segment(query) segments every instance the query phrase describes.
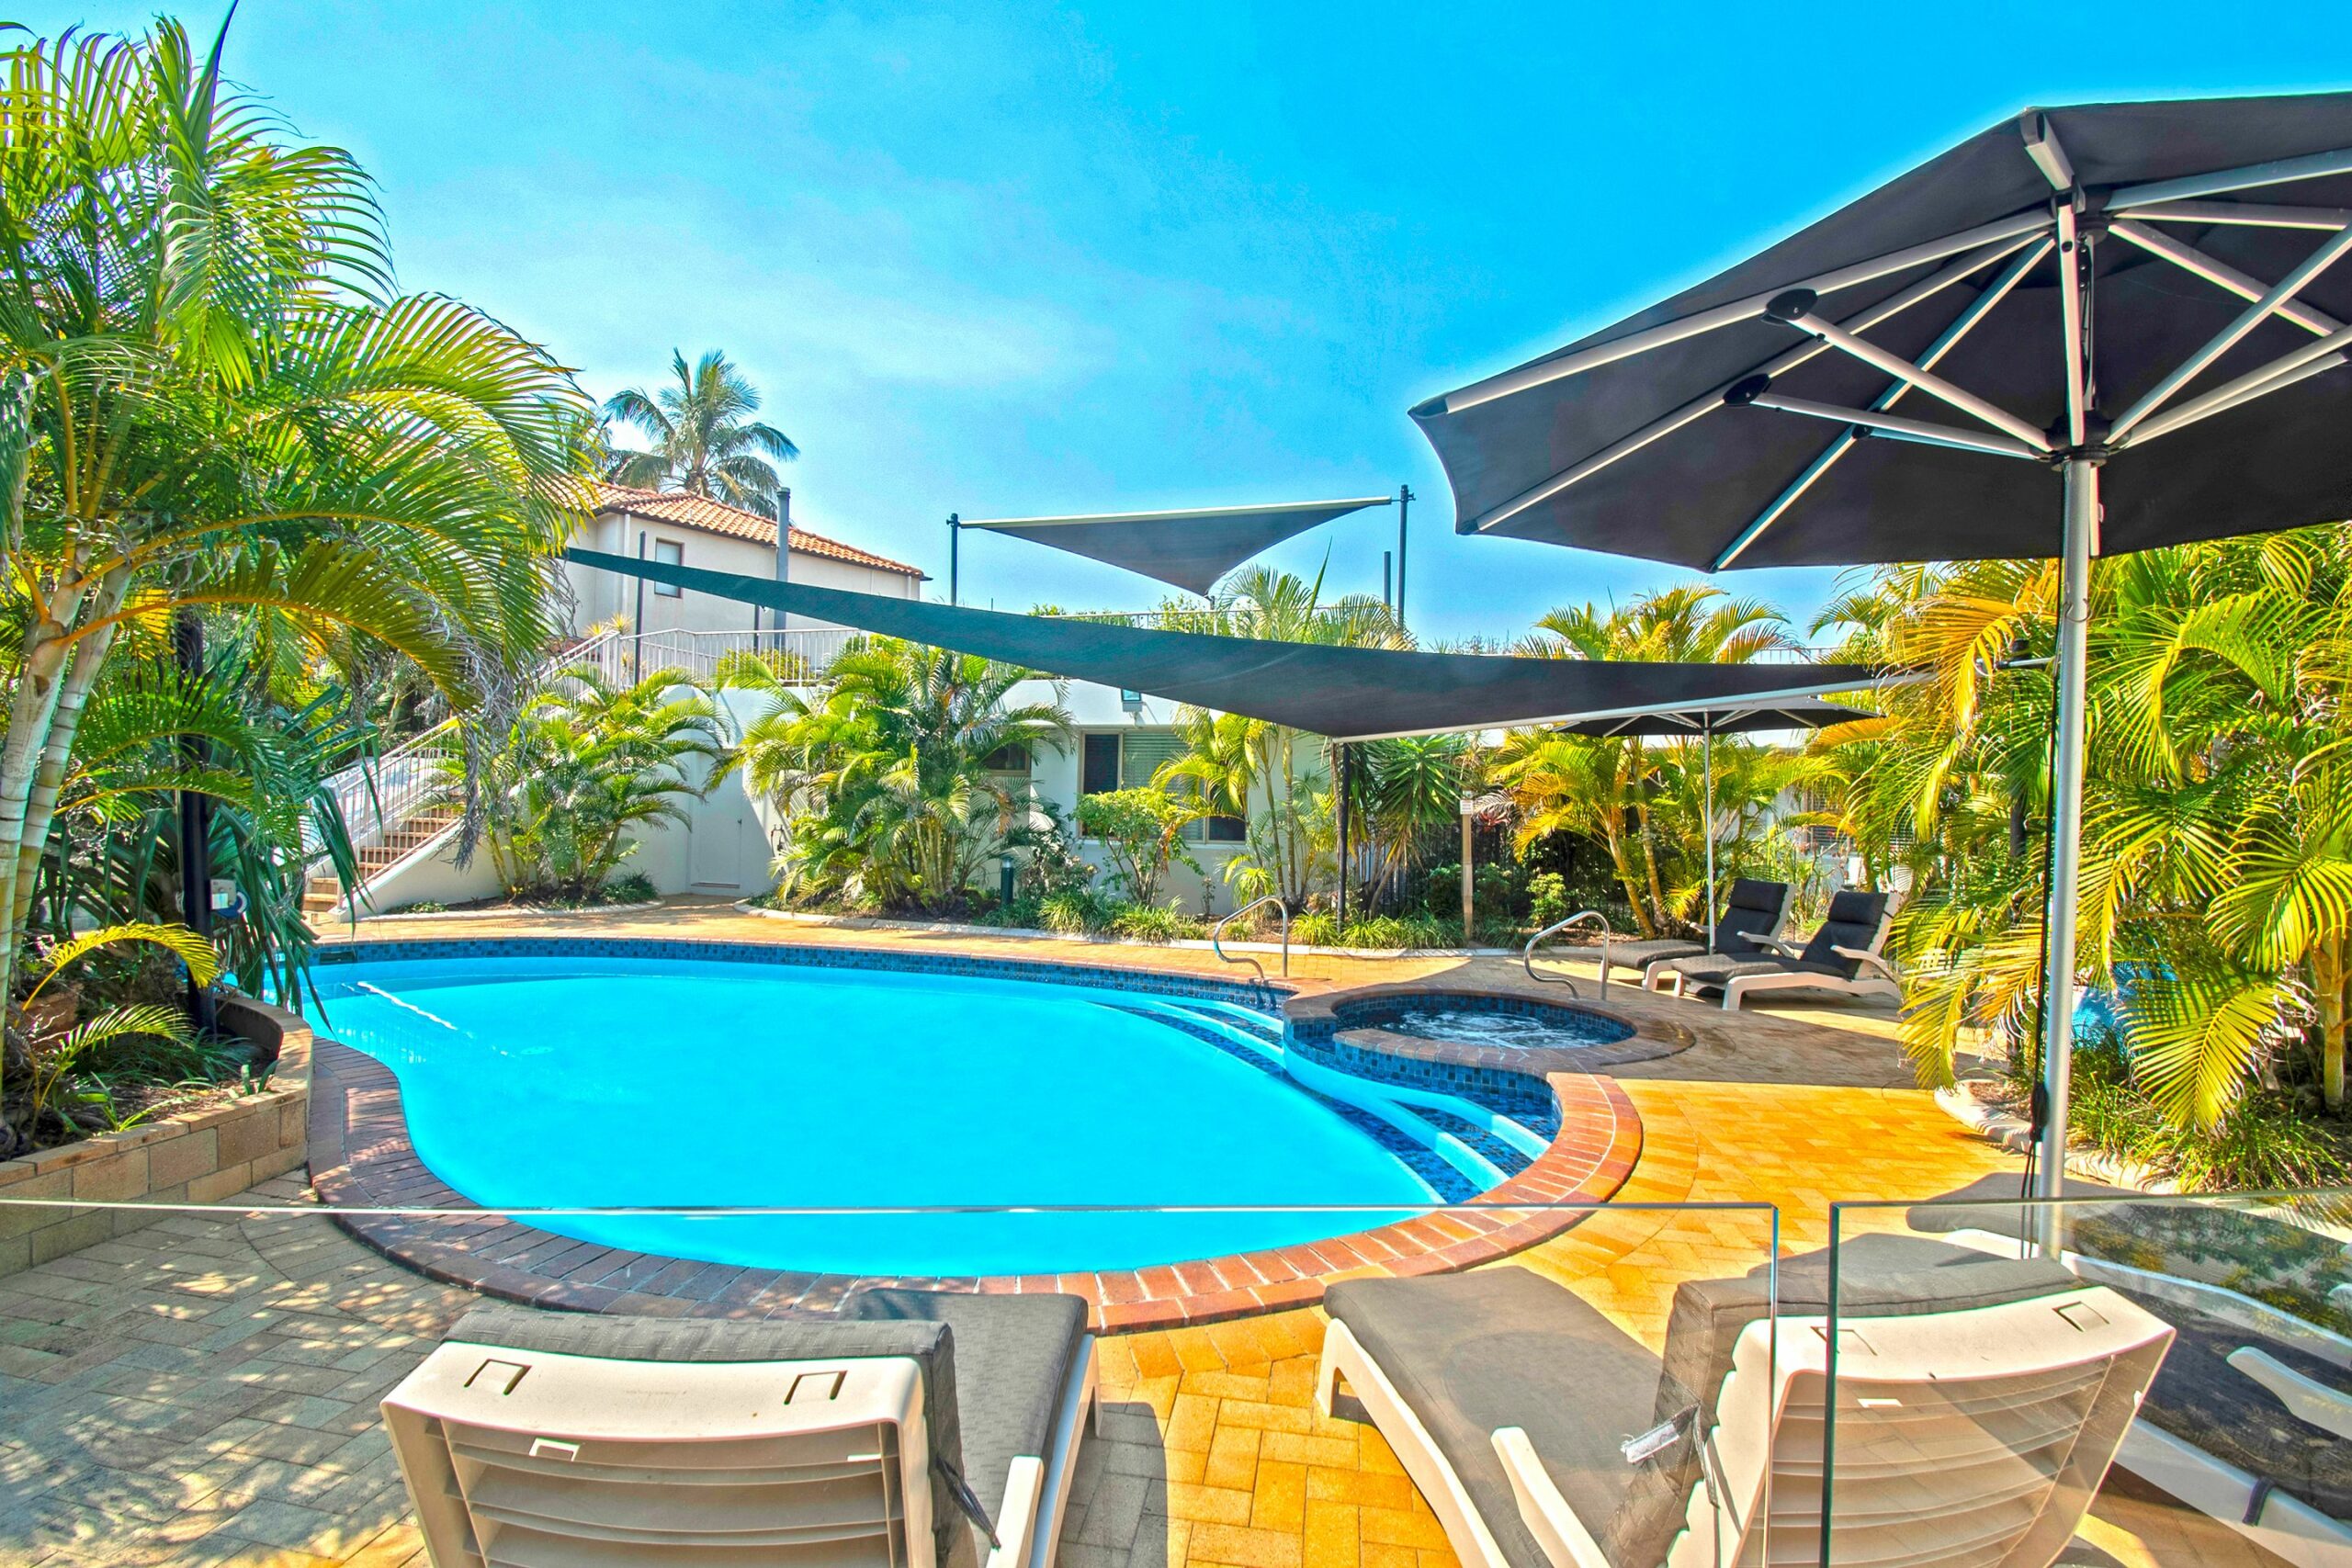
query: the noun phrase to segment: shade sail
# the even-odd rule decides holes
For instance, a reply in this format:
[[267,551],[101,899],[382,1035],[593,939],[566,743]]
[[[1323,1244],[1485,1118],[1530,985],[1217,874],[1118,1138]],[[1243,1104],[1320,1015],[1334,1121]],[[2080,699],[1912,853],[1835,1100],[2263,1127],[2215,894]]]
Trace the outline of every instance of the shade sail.
[[958,525],[1017,536],[1127,570],[1204,595],[1227,570],[1284,540],[1357,509],[1391,504],[1394,498],[1385,496],[1211,509],[964,522]]
[[1626,715],[1650,708],[1681,708],[1735,699],[1766,705],[1871,685],[1874,671],[1857,665],[1606,662],[1340,648],[1199,635],[955,607],[691,568],[574,547],[566,556],[582,564],[788,613],[1000,660],[1046,672],[1263,719],[1337,739],[1352,740]]
[[1758,705],[1751,702],[1730,705],[1697,706],[1583,720],[1554,727],[1572,735],[1603,739],[1625,737],[1701,737],[1826,728],[1880,717],[1871,711],[1839,705],[1799,700]]
[[[2044,453],[2012,461],[1886,430],[1857,441],[1849,411],[1876,412],[2015,446],[2014,434],[1890,373],[1882,355],[1894,355],[2071,446],[2063,354],[2069,263],[2085,254],[2095,331],[2085,446],[2103,457],[2101,554],[2352,515],[2352,380],[2337,334],[2352,315],[2352,262],[2328,266],[2212,357],[2161,406],[2167,414],[2245,373],[2331,344],[2266,395],[2166,431],[2143,423],[2118,443],[2100,431],[2233,327],[2255,300],[2339,240],[2352,182],[2352,94],[2056,107],[1993,127],[1718,276],[1532,362],[1417,406],[1412,414],[1445,464],[1461,531],[1544,540],[1707,569],[2048,556],[2059,553],[2062,479]],[[1865,337],[1879,364],[1835,345],[1771,307],[1796,289],[1814,296],[1806,317]],[[1762,376],[1761,396],[1725,397]],[[1807,418],[1774,402],[1831,411]]]

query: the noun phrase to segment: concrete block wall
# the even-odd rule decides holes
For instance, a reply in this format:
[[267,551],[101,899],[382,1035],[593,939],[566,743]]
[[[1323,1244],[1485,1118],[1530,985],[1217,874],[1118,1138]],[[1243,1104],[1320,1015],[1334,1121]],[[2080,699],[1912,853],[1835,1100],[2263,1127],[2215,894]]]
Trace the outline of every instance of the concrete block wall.
[[141,1201],[210,1203],[226,1199],[268,1178],[297,1168],[305,1162],[311,1034],[299,1016],[255,1000],[224,999],[220,1014],[224,1027],[277,1052],[270,1087],[265,1091],[0,1163],[0,1198],[45,1201],[43,1207],[0,1207],[0,1277],[142,1227],[161,1216],[152,1212],[86,1206]]

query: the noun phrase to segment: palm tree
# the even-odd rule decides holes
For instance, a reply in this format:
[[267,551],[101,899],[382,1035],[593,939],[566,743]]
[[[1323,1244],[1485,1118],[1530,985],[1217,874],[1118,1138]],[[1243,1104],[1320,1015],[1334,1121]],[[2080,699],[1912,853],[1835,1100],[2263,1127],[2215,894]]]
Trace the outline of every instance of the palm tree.
[[1011,694],[1032,672],[974,656],[876,637],[854,645],[832,662],[825,684],[811,697],[750,660],[737,660],[721,674],[731,686],[768,693],[769,709],[746,726],[741,750],[748,787],[779,804],[791,836],[777,863],[789,888],[892,904],[949,908],[962,900],[986,863],[1029,818],[1030,802],[1008,785],[992,761],[1071,745],[1075,722],[1059,702],[1013,703]]
[[[1332,802],[1328,766],[1317,769],[1303,732],[1261,721],[1187,710],[1179,711],[1177,728],[1187,750],[1155,774],[1156,786],[1181,784],[1199,789],[1214,810],[1247,819],[1249,849],[1226,863],[1225,878],[1245,897],[1278,894],[1295,910],[1332,868]],[[1171,629],[1257,639],[1334,646],[1410,649],[1412,641],[1382,601],[1363,594],[1323,600],[1321,573],[1311,580],[1256,566],[1236,572],[1219,584],[1205,608],[1171,601],[1160,607],[1160,625]]]
[[[1520,802],[1521,848],[1554,831],[1567,830],[1600,839],[1641,934],[1656,935],[1674,919],[1702,912],[1713,895],[1702,876],[1679,875],[1703,863],[1703,835],[1715,829],[1701,801],[1699,746],[1679,739],[1654,748],[1636,739],[1591,739],[1514,730],[1498,757],[1498,775]],[[1743,663],[1796,647],[1781,612],[1759,601],[1731,598],[1716,589],[1692,583],[1646,594],[1622,607],[1559,608],[1542,617],[1518,651],[1527,656],[1573,659]],[[1739,761],[1746,743],[1716,742],[1730,774],[1776,793],[1784,780]],[[1752,827],[1752,816],[1736,797],[1718,793],[1718,817],[1726,809]]]
[[[2080,935],[2084,979],[2119,994],[2135,1082],[2177,1123],[2209,1127],[2227,1115],[2264,1061],[2307,1062],[2325,1106],[2341,1109],[2352,922],[2352,736],[2342,702],[2352,668],[2352,530],[2338,526],[2141,553],[2101,564],[2095,575]],[[1933,673],[1928,683],[1886,694],[1886,718],[1867,739],[1835,746],[1844,822],[1871,854],[1912,867],[1917,888],[1897,926],[1894,944],[1915,976],[1904,1037],[1924,1082],[1948,1082],[1959,1029],[1995,1027],[2023,1048],[2040,1004],[2051,694],[2047,671],[2010,652],[2046,653],[2052,644],[2056,569],[2049,562],[1979,562],[1875,580],[1847,605],[1864,637]]]
[[759,393],[720,351],[711,349],[689,367],[680,352],[673,350],[674,385],[651,392],[635,388],[617,392],[604,404],[608,419],[637,427],[651,440],[650,451],[611,450],[607,462],[607,475],[617,482],[650,489],[673,488],[708,497],[775,519],[781,479],[772,462],[797,458],[799,449],[781,431],[751,418],[762,407]]
[[120,632],[135,620],[164,624],[181,607],[267,618],[322,653],[332,637],[356,633],[400,651],[459,707],[473,704],[556,636],[555,555],[587,503],[578,438],[588,409],[545,351],[456,300],[392,292],[387,242],[368,181],[345,152],[290,143],[276,118],[221,82],[220,39],[202,54],[167,20],[137,40],[71,34],[7,50],[0,77],[0,499],[12,683],[0,760],[0,996],[7,982],[84,712]]
[[[594,898],[615,874],[648,827],[689,822],[682,802],[703,797],[733,763],[716,703],[677,670],[656,671],[628,685],[615,682],[591,663],[559,671],[526,705],[479,773],[485,807],[485,840],[502,884],[510,895],[543,895],[570,899]],[[447,762],[440,797],[455,804],[469,782],[461,759]]]

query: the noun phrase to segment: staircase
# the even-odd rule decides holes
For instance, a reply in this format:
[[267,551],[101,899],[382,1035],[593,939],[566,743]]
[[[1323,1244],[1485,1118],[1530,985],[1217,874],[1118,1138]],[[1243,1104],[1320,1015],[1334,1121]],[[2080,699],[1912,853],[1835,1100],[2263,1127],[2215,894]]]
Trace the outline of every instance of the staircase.
[[[356,852],[362,893],[389,869],[454,826],[459,819],[457,812],[434,806],[401,819],[397,827]],[[302,905],[304,915],[314,919],[337,915],[343,908],[343,890],[339,880],[331,873],[311,875],[306,882]]]

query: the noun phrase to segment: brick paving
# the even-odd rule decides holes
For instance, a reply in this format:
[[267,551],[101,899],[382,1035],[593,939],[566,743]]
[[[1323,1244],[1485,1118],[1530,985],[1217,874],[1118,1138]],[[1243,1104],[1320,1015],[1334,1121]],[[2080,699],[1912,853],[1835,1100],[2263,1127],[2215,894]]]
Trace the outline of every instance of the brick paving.
[[[390,1262],[321,1218],[291,1211],[252,1215],[179,1215],[0,1281],[0,1568],[161,1564],[421,1568],[424,1562],[373,1406],[475,1298]],[[1679,1055],[1611,1069],[1643,1122],[1640,1157],[1609,1210],[1513,1258],[1572,1288],[1656,1348],[1676,1282],[1743,1272],[1762,1258],[1766,1231],[1756,1216],[1634,1208],[1693,1199],[1778,1202],[1786,1248],[1805,1251],[1826,1241],[1831,1197],[1923,1198],[2018,1166],[2013,1157],[1965,1134],[1913,1088],[1882,1017],[1786,1009],[1732,1016],[1695,1004],[1612,991],[1609,1002],[1687,1025],[1695,1043]],[[1060,1550],[1063,1568],[1453,1568],[1442,1531],[1386,1445],[1369,1426],[1314,1412],[1310,1386],[1324,1319],[1306,1309],[1114,1336],[1101,1342],[1104,1429],[1084,1448]],[[2246,1562],[2220,1526],[2185,1543],[2174,1518],[2120,1500],[2083,1532],[2116,1562]],[[1488,960],[1355,961],[1301,958],[1297,976],[1328,987],[1442,973],[1494,986],[1525,985],[1515,964]],[[671,911],[596,924],[662,931],[761,925],[725,912]],[[291,1177],[257,1188],[248,1201],[295,1206],[305,1190]],[[1182,968],[1201,959],[1135,949],[1118,960]],[[888,934],[817,932],[822,940],[906,941]],[[808,928],[770,929],[766,939],[811,940]]]

